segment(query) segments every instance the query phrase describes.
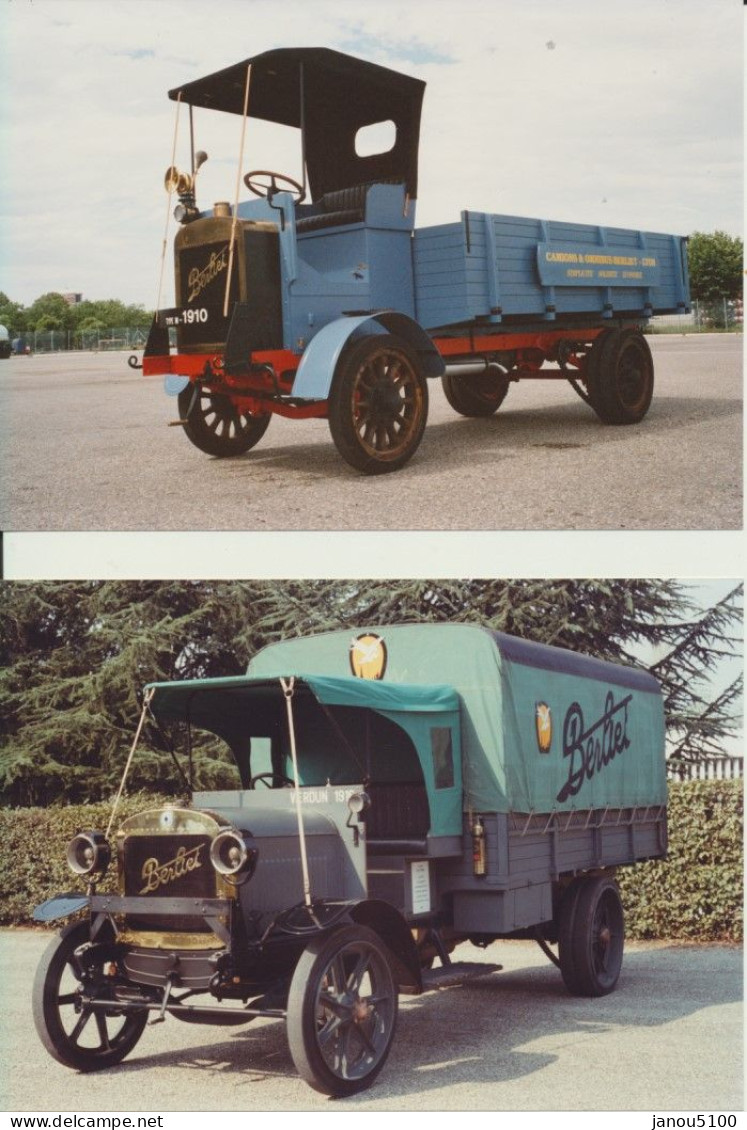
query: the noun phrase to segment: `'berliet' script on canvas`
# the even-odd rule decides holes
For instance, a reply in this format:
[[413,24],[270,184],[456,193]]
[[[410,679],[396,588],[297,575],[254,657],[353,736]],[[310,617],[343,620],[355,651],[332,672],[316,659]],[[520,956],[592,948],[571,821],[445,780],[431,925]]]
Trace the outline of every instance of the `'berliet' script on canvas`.
[[582,707],[575,701],[569,708],[564,719],[563,732],[563,757],[568,759],[568,778],[555,799],[561,803],[578,793],[585,781],[601,771],[617,756],[625,751],[631,744],[627,734],[628,706],[633,696],[629,695],[616,704],[613,692],[608,690],[603,716],[586,728]]

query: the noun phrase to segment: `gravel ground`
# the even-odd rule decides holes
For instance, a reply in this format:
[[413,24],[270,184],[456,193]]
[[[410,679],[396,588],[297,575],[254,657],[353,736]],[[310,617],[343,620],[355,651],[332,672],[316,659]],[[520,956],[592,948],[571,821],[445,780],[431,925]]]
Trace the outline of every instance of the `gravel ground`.
[[663,336],[651,338],[657,385],[652,408],[641,426],[606,428],[564,382],[525,382],[512,387],[503,408],[490,420],[462,419],[448,407],[439,382],[430,382],[431,414],[421,447],[406,469],[391,475],[367,477],[354,472],[337,454],[325,421],[273,420],[266,436],[254,450],[234,460],[209,459],[190,444],[179,427],[166,427],[176,416],[176,402],[164,396],[160,377],[147,379],[126,366],[126,353],[19,356],[0,363],[0,448],[3,464],[0,528],[13,531],[144,530],[731,530],[742,526],[742,336]]
[[414,998],[403,997],[392,1054],[375,1086],[358,1097],[334,1103],[310,1090],[295,1074],[281,1021],[259,1021],[242,1028],[196,1027],[168,1018],[165,1024],[149,1027],[128,1060],[116,1068],[93,1075],[76,1074],[50,1059],[39,1042],[32,1024],[30,996],[35,967],[50,935],[29,929],[0,931],[0,958],[6,990],[4,1022],[0,1038],[7,1111],[384,1111],[511,1110],[742,1111],[742,951],[736,947],[629,943],[619,987],[611,996],[594,1000],[569,997],[557,972],[531,942],[497,942],[485,952],[468,945],[458,948],[455,958],[502,963],[503,971],[465,985]]

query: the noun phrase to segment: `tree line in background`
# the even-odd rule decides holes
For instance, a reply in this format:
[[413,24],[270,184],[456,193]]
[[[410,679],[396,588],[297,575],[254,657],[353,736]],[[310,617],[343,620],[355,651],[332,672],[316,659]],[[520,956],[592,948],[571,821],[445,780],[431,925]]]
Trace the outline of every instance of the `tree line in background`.
[[[141,305],[126,305],[114,299],[69,304],[62,294],[54,292],[44,294],[28,307],[13,301],[0,291],[0,323],[8,329],[12,338],[33,332],[61,332],[102,333],[123,327],[149,329],[153,311],[148,311]],[[743,241],[717,230],[713,233],[694,232],[688,241],[688,260],[692,297],[705,305],[741,298],[742,291]]]
[[[110,796],[119,780],[139,712],[141,687],[152,681],[242,674],[255,651],[274,640],[323,631],[415,621],[470,622],[615,661],[646,666],[660,681],[664,695],[670,756],[692,761],[720,753],[738,725],[742,676],[716,690],[708,677],[736,650],[741,613],[741,585],[709,608],[696,607],[685,585],[665,580],[478,580],[177,582],[22,582],[5,584],[0,597],[0,803],[11,806],[97,800]],[[165,792],[181,787],[168,748],[172,737],[151,729],[133,765],[129,787]],[[198,788],[234,787],[234,770],[214,742],[195,743],[194,763]]]
[[117,300],[83,301],[71,304],[60,293],[50,292],[39,297],[28,307],[12,301],[0,291],[0,323],[7,328],[12,339],[29,333],[62,332],[104,334],[121,327],[148,330],[152,320],[152,312],[146,311],[142,305],[127,305]]

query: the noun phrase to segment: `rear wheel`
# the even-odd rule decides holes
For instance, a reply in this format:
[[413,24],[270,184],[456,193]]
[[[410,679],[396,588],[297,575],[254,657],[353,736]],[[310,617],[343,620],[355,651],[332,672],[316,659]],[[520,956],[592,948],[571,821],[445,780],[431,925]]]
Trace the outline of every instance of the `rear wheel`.
[[617,886],[613,879],[603,877],[576,879],[566,893],[559,914],[559,958],[561,973],[568,990],[575,995],[596,997],[608,994],[615,988],[621,971],[624,945],[624,914]]
[[327,1095],[344,1096],[362,1091],[371,1085],[383,1067],[390,1050],[395,1030],[398,1007],[397,990],[384,947],[376,934],[365,927],[350,925],[314,939],[301,956],[291,982],[287,1013],[287,1034],[292,1058],[300,1075],[315,1089]]
[[33,985],[33,1016],[38,1035],[49,1054],[63,1065],[86,1072],[107,1068],[120,1062],[136,1045],[146,1025],[147,1011],[132,1012],[119,1010],[113,1001],[111,1009],[94,1009],[85,1002],[85,990],[93,991],[98,998],[106,998],[110,990],[104,967],[92,967],[84,971],[74,952],[90,939],[89,923],[84,921],[70,924],[52,941],[42,957]]
[[599,418],[607,424],[622,425],[638,423],[646,415],[652,400],[654,384],[654,366],[650,349],[643,335],[637,329],[608,331],[592,348],[587,366],[587,373],[590,401]]
[[510,382],[507,377],[494,371],[499,367],[495,364],[490,370],[470,376],[457,376],[446,374],[441,378],[443,388],[447,401],[454,410],[465,417],[488,417],[494,414],[502,404],[507,394]]
[[369,474],[379,474],[400,469],[412,456],[422,440],[428,413],[428,388],[415,353],[404,341],[392,335],[374,335],[363,339],[352,346],[337,367],[330,392],[328,410],[330,432],[340,454],[352,467]]
[[270,414],[258,416],[240,412],[228,396],[210,391],[199,385],[190,384],[179,394],[178,401],[179,410],[185,433],[192,443],[205,453],[218,457],[229,457],[243,454],[257,444],[267,430],[271,418]]

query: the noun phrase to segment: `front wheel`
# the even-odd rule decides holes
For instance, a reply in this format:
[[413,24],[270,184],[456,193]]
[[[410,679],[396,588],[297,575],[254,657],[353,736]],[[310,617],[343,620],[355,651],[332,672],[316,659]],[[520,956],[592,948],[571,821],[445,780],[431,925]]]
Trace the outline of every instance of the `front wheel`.
[[410,459],[420,444],[427,420],[428,404],[428,388],[415,353],[404,341],[392,335],[374,335],[363,339],[352,346],[339,363],[331,387],[328,408],[329,427],[334,443],[342,456],[352,467],[369,474],[380,474],[399,469]]
[[300,958],[291,982],[287,1013],[287,1033],[292,1058],[300,1075],[316,1090],[331,1096],[348,1096],[363,1090],[371,1085],[383,1067],[390,1050],[395,1030],[398,1008],[397,990],[386,953],[378,936],[366,927],[346,926],[311,941]]
[[229,457],[243,454],[257,444],[267,430],[271,418],[270,414],[259,416],[239,412],[230,397],[190,383],[178,396],[178,406],[185,433],[193,444],[207,454],[218,457]]
[[42,957],[33,985],[33,1016],[38,1035],[49,1054],[64,1065],[87,1073],[116,1065],[134,1048],[141,1036],[147,1021],[147,1010],[135,1012],[119,1010],[113,1001],[111,1009],[93,1008],[86,1003],[85,990],[92,990],[97,997],[105,999],[108,994],[107,974],[103,966],[91,968],[84,973],[75,951],[90,939],[89,922],[83,921],[70,924],[52,941]]

